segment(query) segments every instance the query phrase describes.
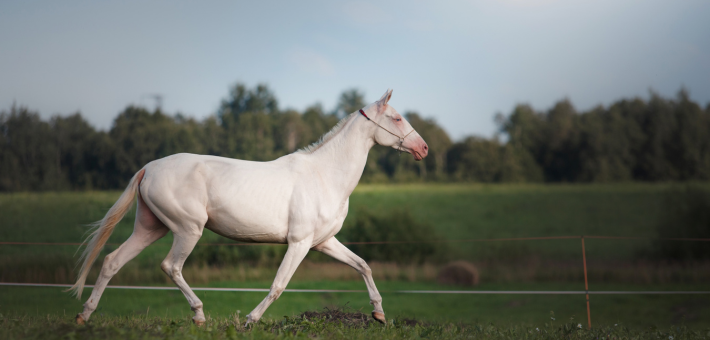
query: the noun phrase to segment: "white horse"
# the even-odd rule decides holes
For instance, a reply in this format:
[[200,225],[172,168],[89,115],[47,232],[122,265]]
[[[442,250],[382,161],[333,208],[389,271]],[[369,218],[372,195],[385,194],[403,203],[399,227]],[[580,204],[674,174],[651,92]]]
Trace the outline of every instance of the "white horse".
[[161,267],[184,294],[194,312],[193,322],[201,326],[205,321],[202,303],[185,281],[181,272],[184,263],[206,228],[220,235],[237,241],[288,244],[288,248],[267,296],[247,317],[247,324],[258,321],[269,306],[281,295],[298,266],[310,249],[322,252],[352,267],[362,275],[366,283],[371,303],[374,307],[373,318],[385,322],[381,299],[367,263],[334,238],[341,228],[348,211],[349,197],[361,178],[369,150],[376,144],[392,147],[412,154],[417,162],[428,155],[428,146],[405,119],[388,104],[392,91],[388,90],[381,99],[346,117],[316,143],[304,149],[269,162],[256,162],[193,154],[177,154],[150,162],[134,175],[124,192],[102,220],[96,222],[97,228],[87,239],[88,244],[82,256],[84,261],[76,282],[71,289],[80,300],[89,270],[115,227],[130,207],[137,193],[137,209],[133,234],[118,249],[106,256],[99,277],[82,313],[77,314],[76,322],[82,324],[89,319],[109,281],[117,271],[146,247],[172,231],[174,235],[173,245]]

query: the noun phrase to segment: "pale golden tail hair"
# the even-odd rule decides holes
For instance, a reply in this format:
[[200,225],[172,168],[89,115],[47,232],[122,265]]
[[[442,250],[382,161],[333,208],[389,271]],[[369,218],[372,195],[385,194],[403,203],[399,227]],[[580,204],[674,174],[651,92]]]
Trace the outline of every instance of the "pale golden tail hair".
[[109,238],[116,226],[128,211],[131,207],[136,195],[137,191],[146,169],[140,169],[130,181],[126,189],[116,202],[106,214],[104,218],[91,224],[95,228],[84,242],[86,246],[78,262],[83,262],[75,284],[65,291],[71,291],[80,300],[86,279],[93,264]]

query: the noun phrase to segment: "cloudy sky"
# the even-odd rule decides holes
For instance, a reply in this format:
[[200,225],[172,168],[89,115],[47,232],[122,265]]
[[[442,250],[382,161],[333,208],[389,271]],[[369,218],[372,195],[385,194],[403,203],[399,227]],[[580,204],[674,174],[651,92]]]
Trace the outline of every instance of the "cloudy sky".
[[561,98],[567,97],[581,110],[629,96],[647,97],[650,88],[665,96],[674,96],[681,86],[688,88],[693,99],[707,105],[710,99],[710,0],[623,0],[490,0],[418,2],[412,0],[360,2],[334,1],[5,1],[0,4],[0,108],[5,110],[15,103],[30,107],[45,116],[79,111],[101,129],[109,128],[115,115],[129,104],[154,105],[148,96],[156,92],[164,96],[164,109],[200,118],[214,113],[229,86],[240,81],[250,86],[266,82],[275,92],[282,108],[302,109],[317,102],[330,110],[343,90],[354,86],[365,92],[368,101],[376,100],[388,88],[394,88],[392,105],[401,112],[413,110],[436,119],[455,139],[470,134],[492,137],[496,128],[492,118],[496,112],[508,113],[516,103],[526,102],[545,110]]

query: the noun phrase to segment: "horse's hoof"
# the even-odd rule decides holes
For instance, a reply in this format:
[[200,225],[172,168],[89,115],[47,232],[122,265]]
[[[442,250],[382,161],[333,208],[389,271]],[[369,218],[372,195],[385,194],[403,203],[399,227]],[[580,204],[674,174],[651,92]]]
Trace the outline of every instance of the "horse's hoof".
[[205,320],[201,320],[193,319],[193,322],[196,326],[201,327],[205,324]]
[[84,325],[86,321],[84,319],[81,315],[82,314],[77,314],[76,319],[75,319],[77,324],[80,325]]
[[248,314],[246,317],[245,329],[248,326],[252,326],[260,321],[259,320],[259,319],[252,317],[251,314]]
[[383,324],[387,323],[386,322],[386,321],[384,313],[373,311],[372,313],[372,317],[377,321]]

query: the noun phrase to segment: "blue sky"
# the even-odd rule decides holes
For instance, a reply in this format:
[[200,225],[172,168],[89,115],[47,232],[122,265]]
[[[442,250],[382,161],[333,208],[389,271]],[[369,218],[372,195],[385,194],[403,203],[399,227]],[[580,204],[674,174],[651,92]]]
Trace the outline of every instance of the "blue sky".
[[413,110],[434,118],[456,139],[470,134],[493,136],[495,112],[509,113],[516,103],[527,103],[544,110],[567,96],[580,111],[624,97],[647,96],[650,88],[665,96],[674,96],[681,86],[687,86],[693,99],[707,105],[710,100],[710,1],[701,0],[599,0],[595,1],[555,0],[483,0],[479,1],[385,1],[363,2],[329,1],[251,1],[5,1],[0,4],[0,109],[7,109],[15,102],[39,111],[44,116],[82,112],[96,127],[108,129],[115,115],[129,104],[154,105],[147,95],[158,92],[164,96],[164,109],[200,118],[214,113],[229,87],[237,81],[248,84],[267,83],[277,95],[282,108],[302,109],[319,101],[329,111],[343,90],[354,86],[364,91],[369,102],[378,99],[388,87],[394,89],[391,104],[401,112]]

